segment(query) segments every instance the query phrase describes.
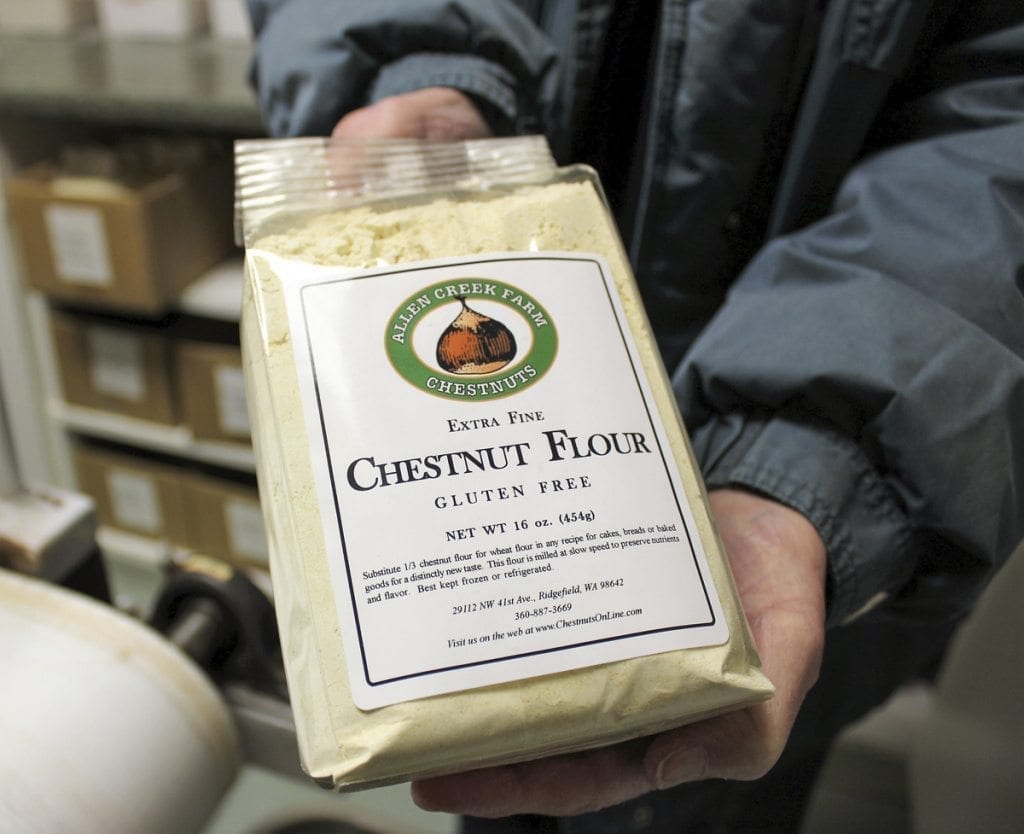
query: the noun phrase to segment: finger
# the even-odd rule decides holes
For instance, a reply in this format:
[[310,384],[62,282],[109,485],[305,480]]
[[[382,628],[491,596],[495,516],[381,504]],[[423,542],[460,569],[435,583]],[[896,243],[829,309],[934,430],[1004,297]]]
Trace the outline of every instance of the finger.
[[662,789],[683,783],[708,778],[751,780],[764,776],[781,755],[804,697],[816,678],[820,656],[820,637],[817,630],[809,627],[804,616],[783,608],[759,615],[751,619],[751,628],[764,661],[764,671],[777,689],[771,701],[671,731],[654,738],[647,755],[647,766],[651,783]]
[[406,119],[401,110],[390,105],[386,100],[349,112],[337,123],[332,132],[334,138],[357,139],[418,138],[415,119]]
[[409,93],[388,97],[349,113],[339,121],[332,132],[332,136],[339,138],[388,139],[400,138],[445,141],[482,138],[492,135],[490,128],[476,107],[467,96],[452,88],[426,88]]
[[492,135],[488,126],[474,113],[468,113],[459,108],[446,108],[442,110],[429,113],[423,115],[420,127],[420,137],[435,141],[452,141],[485,138]]
[[413,799],[422,809],[484,817],[502,817],[524,812],[561,816],[573,815],[596,810],[622,802],[650,791],[653,787],[643,767],[644,751],[648,743],[645,739],[579,754],[574,754],[414,782],[412,788]]

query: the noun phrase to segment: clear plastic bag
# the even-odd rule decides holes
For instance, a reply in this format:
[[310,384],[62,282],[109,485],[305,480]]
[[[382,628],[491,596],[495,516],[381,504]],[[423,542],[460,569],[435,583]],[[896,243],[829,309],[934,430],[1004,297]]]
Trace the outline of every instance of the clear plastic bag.
[[237,145],[239,227],[246,247],[247,278],[242,321],[244,363],[276,605],[303,766],[321,785],[346,790],[589,748],[649,734],[768,698],[773,690],[763,674],[707,509],[706,496],[619,237],[591,168],[556,167],[542,138],[447,143],[260,140]]

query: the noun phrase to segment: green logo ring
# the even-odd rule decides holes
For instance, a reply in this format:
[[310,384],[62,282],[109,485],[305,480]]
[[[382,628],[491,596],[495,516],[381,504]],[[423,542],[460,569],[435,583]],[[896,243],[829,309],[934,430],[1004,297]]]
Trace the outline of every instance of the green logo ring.
[[[385,348],[389,361],[401,377],[414,386],[430,394],[458,401],[486,401],[514,395],[538,382],[553,365],[558,346],[557,331],[547,310],[532,296],[511,284],[491,279],[461,278],[432,284],[404,300],[388,318],[385,334]],[[503,305],[529,323],[533,341],[527,354],[507,366],[489,373],[473,374],[448,373],[423,361],[413,347],[415,330],[425,317],[422,313],[429,311],[437,305],[460,299],[464,303],[477,298]]]

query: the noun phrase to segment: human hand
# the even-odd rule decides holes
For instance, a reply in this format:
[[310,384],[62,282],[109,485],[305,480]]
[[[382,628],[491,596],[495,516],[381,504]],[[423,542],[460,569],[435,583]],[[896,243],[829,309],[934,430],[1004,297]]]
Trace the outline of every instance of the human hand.
[[429,87],[412,92],[388,97],[368,106],[352,111],[342,118],[333,129],[332,136],[342,138],[384,139],[391,138],[404,138],[449,141],[490,137],[492,132],[477,108],[467,96],[455,89],[444,87]]
[[412,784],[413,798],[423,809],[488,817],[533,813],[564,816],[597,810],[655,790],[708,778],[751,780],[765,775],[782,752],[803,699],[817,677],[824,641],[825,547],[815,530],[803,516],[776,502],[743,491],[727,489],[710,493],[712,509],[765,672],[777,689],[773,700],[647,738],[596,750],[417,781]]

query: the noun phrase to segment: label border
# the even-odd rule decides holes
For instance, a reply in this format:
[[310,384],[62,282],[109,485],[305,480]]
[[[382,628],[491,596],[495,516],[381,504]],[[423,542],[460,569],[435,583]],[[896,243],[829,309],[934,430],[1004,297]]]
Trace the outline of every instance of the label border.
[[713,627],[717,624],[715,607],[708,589],[710,578],[705,576],[672,474],[669,459],[673,459],[671,449],[666,457],[648,399],[644,393],[643,384],[609,285],[609,279],[600,260],[594,257],[539,254],[498,258],[488,257],[477,260],[458,260],[458,266],[473,266],[498,262],[557,261],[592,263],[598,273],[647,417],[678,514],[678,520],[685,532],[690,555],[710,617],[707,621],[669,626],[512,654],[481,660],[443,666],[377,680],[371,678],[355,590],[330,443],[327,433],[315,356],[306,309],[305,292],[332,284],[438,269],[437,264],[390,269],[332,279],[305,285],[299,289],[300,305],[319,423],[324,447],[335,513],[335,521],[342,551],[353,620],[356,630],[364,679],[367,687],[376,688],[404,681],[505,662],[663,633]]

